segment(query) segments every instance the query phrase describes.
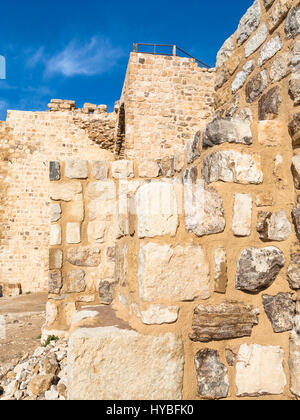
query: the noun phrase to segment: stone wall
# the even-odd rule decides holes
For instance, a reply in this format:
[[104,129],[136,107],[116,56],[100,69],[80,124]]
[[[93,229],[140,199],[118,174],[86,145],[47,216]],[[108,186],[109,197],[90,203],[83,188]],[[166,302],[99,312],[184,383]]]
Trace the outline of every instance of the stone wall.
[[[300,223],[298,194],[300,174],[298,164],[299,122],[298,112],[299,32],[299,1],[257,0],[241,20],[238,30],[224,45],[218,55],[216,82],[216,113],[210,121],[202,121],[179,143],[175,132],[169,131],[166,136],[174,141],[169,149],[162,139],[169,122],[156,126],[148,118],[143,131],[146,144],[150,143],[147,129],[155,128],[151,151],[141,155],[143,118],[134,123],[142,108],[130,113],[130,106],[137,105],[139,97],[147,116],[152,115],[143,90],[136,90],[136,101],[123,101],[126,125],[124,155],[135,159],[113,162],[107,171],[107,163],[83,162],[61,163],[61,179],[52,181],[53,205],[61,204],[62,213],[52,225],[50,292],[44,336],[51,334],[71,335],[68,360],[69,398],[81,399],[78,379],[86,384],[84,398],[145,399],[161,398],[168,399],[296,399],[300,398],[299,377],[299,245]],[[69,215],[83,197],[85,218],[81,225]],[[145,58],[134,54],[131,60],[138,70],[160,58]],[[129,65],[123,97],[129,94],[131,71]],[[114,315],[110,324],[103,308],[109,308]],[[123,378],[119,385],[113,381],[115,377]],[[94,362],[90,369],[88,361],[91,354]],[[94,166],[100,170],[101,175],[97,178]],[[99,375],[108,379],[99,382]],[[99,355],[95,348],[102,348]]]
[[136,53],[131,53],[123,90],[120,102],[120,106],[124,105],[126,131],[125,152],[125,158],[133,159],[146,158],[150,155],[154,159],[162,158],[178,154],[182,154],[187,142],[193,138],[196,132],[202,129],[204,122],[212,116],[213,110],[214,82],[215,75],[213,69],[200,68],[194,59]]
[[[9,294],[19,293],[20,287],[24,293],[44,290],[47,288],[48,270],[49,224],[49,161],[79,157],[84,158],[98,158],[113,159],[112,149],[116,114],[87,115],[80,113],[68,111],[50,112],[30,112],[8,111],[7,120],[1,123],[0,131],[0,151],[1,155],[0,174],[1,191],[0,228],[1,233],[0,256],[0,284],[15,284],[9,288]],[[100,134],[102,129],[105,135]]]

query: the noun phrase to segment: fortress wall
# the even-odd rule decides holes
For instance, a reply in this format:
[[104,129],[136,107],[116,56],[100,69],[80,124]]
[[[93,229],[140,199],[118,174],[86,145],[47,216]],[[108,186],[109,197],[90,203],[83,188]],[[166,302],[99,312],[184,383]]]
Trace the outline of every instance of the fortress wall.
[[200,68],[194,59],[154,55],[139,53],[131,53],[120,104],[124,103],[125,107],[126,134],[125,149],[125,158],[132,159],[146,158],[150,156],[154,159],[162,158],[182,153],[187,143],[212,115],[213,109],[214,83],[215,74],[213,69]]
[[[0,284],[20,284],[24,293],[44,290],[47,288],[48,268],[49,224],[49,194],[48,190],[49,176],[49,162],[74,157],[94,159],[101,158],[112,159],[113,137],[115,123],[115,114],[89,115],[83,115],[71,112],[30,112],[8,111],[7,120],[1,124],[7,128],[1,135],[1,154],[3,158],[1,162],[1,220],[0,269]],[[8,293],[19,293],[19,287],[9,289]],[[109,141],[106,133],[112,137]],[[107,149],[101,149],[101,145]],[[106,134],[102,135],[103,130]]]

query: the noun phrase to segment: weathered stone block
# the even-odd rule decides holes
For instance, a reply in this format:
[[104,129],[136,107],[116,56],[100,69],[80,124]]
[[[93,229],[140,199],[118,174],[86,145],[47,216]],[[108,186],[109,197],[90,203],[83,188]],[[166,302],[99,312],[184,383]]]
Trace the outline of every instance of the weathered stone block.
[[113,178],[118,179],[134,178],[134,170],[133,161],[124,160],[120,160],[118,161],[112,162],[112,174]]
[[146,178],[155,178],[159,176],[160,174],[160,169],[158,164],[157,161],[148,159],[140,159],[138,165],[139,173],[139,177]]
[[290,339],[290,347],[289,360],[290,378],[291,382],[290,389],[293,394],[299,397],[300,397],[300,337],[294,332],[293,332]]
[[160,236],[167,235],[175,236],[179,222],[177,201],[175,189],[173,183],[161,182],[152,182],[143,185],[138,190],[136,194],[136,209],[138,221],[138,234],[139,238]]
[[294,102],[295,107],[296,106],[300,104],[300,71],[296,72],[298,73],[293,73],[292,77],[289,84],[289,93]]
[[233,215],[232,228],[234,235],[241,237],[250,236],[251,232],[252,216],[252,207],[253,203],[251,194],[242,194],[236,193],[235,196]]
[[238,72],[232,84],[232,93],[235,94],[239,89],[243,87],[248,77],[252,72],[254,69],[253,61],[251,60],[244,65],[242,71]]
[[300,113],[296,113],[295,115],[294,113],[293,119],[289,124],[289,133],[292,139],[292,144],[294,147],[300,145]]
[[61,226],[57,224],[55,224],[50,226],[50,246],[61,245],[62,243],[62,237],[61,230]]
[[98,180],[106,180],[108,177],[109,169],[109,165],[107,161],[93,161],[92,164],[92,171],[93,177],[97,179]]
[[60,169],[60,164],[61,163],[52,161],[52,162],[49,163],[49,173],[50,181],[56,181],[60,180],[61,176]]
[[50,270],[61,269],[62,267],[63,258],[63,254],[62,250],[58,249],[50,249],[49,252],[49,268]]
[[221,151],[210,154],[204,159],[202,175],[206,183],[210,183],[219,181],[228,182],[233,182],[243,184],[261,184],[263,181],[263,173],[261,167],[261,157],[257,154],[250,154],[242,153],[231,150]]
[[267,8],[265,9],[269,9],[271,7],[275,0],[263,0],[264,4],[264,6]]
[[268,247],[264,248],[250,248],[246,249],[242,252],[237,264],[236,285],[236,289],[253,293],[257,293],[269,287],[275,280],[281,269],[285,263],[285,257],[281,250],[275,247]]
[[105,305],[110,305],[113,301],[115,284],[108,281],[101,281],[99,285],[99,292],[100,304]]
[[285,132],[286,126],[284,123],[277,120],[267,120],[263,121],[258,121],[258,136],[259,144],[270,147],[275,146],[280,146],[284,143],[285,137]]
[[271,192],[265,192],[261,193],[258,193],[256,197],[256,206],[259,207],[273,206],[274,204],[274,200],[273,196]]
[[296,290],[300,289],[300,248],[298,244],[294,245],[291,251],[291,261],[288,270],[288,281],[291,288],[291,289]]
[[65,175],[67,178],[74,179],[84,179],[88,178],[88,161],[80,160],[67,160],[65,164]]
[[207,342],[215,340],[224,340],[248,336],[251,336],[253,327],[258,324],[258,320],[259,310],[250,305],[245,305],[244,303],[232,301],[226,301],[218,305],[206,304],[202,304],[195,308],[192,323],[193,334],[190,337],[192,341]]
[[261,26],[256,32],[250,40],[246,43],[245,48],[245,57],[247,58],[253,53],[264,43],[267,38],[268,34],[268,29],[266,25],[267,24],[262,24]]
[[[280,87],[276,86],[271,89],[265,94],[261,97],[258,104],[259,108],[259,119],[262,120],[272,120],[276,119],[279,113],[279,109],[282,101],[281,99],[280,92]],[[279,120],[277,123],[280,124]]]
[[60,201],[58,200],[69,202],[73,200],[76,200],[77,195],[82,193],[82,186],[80,182],[72,182],[68,183],[51,183],[50,186],[50,198],[55,201]]
[[207,148],[227,142],[232,143],[240,143],[249,145],[252,144],[252,135],[250,123],[249,121],[244,121],[239,119],[227,118],[215,118],[212,122],[208,123],[205,130],[203,138],[203,146]]
[[67,259],[69,263],[76,266],[91,267],[96,267],[100,265],[101,259],[101,249],[97,246],[83,246],[85,247],[69,248],[67,251]]
[[294,295],[287,293],[280,293],[275,296],[262,295],[263,303],[265,311],[272,325],[272,327],[275,333],[280,333],[292,330],[293,328],[293,319],[296,313],[296,304],[291,297]]
[[218,351],[213,350],[209,349],[203,349],[198,352],[195,357],[195,363],[197,375],[198,393],[202,398],[207,399],[219,399],[226,398],[228,394],[229,386],[229,382],[228,371],[225,365],[221,363]]
[[248,9],[246,13],[242,18],[240,22],[236,33],[237,41],[238,46],[239,46],[245,42],[250,36],[258,27],[260,23],[261,13],[260,3],[259,0],[255,0],[255,1],[252,6]]
[[179,308],[175,306],[154,305],[150,305],[148,309],[144,311],[141,311],[141,319],[144,324],[149,325],[154,325],[171,324],[177,321],[178,317]]
[[68,286],[68,292],[71,293],[79,293],[84,292],[86,288],[85,275],[85,271],[81,270],[72,270],[67,273]]
[[226,250],[223,248],[217,248],[214,252],[214,270],[215,288],[215,292],[218,293],[225,294],[226,292],[228,280],[227,267],[227,257]]
[[259,212],[258,217],[257,231],[258,231],[260,235],[260,239],[272,241],[286,241],[292,232],[292,226],[288,219],[285,211],[281,211],[276,213],[266,212]]
[[61,205],[58,203],[52,203],[54,204],[50,204],[50,221],[52,222],[56,222],[61,219],[62,214]]
[[79,223],[67,223],[66,226],[66,242],[69,244],[79,244],[81,241],[81,224]]
[[188,142],[187,149],[187,163],[189,164],[193,163],[196,159],[200,157],[201,151],[201,133],[202,132],[198,131],[193,139]]
[[298,202],[294,208],[293,207],[292,213],[293,221],[298,239],[300,236],[300,197],[298,197]]
[[107,224],[105,221],[93,221],[88,224],[87,232],[88,234],[88,241],[91,243],[103,243],[105,240],[105,236]]
[[246,396],[277,395],[282,394],[287,383],[283,367],[284,355],[284,351],[278,346],[262,346],[257,344],[249,345],[245,344],[240,347],[236,367],[236,376],[237,396],[241,397]]
[[295,7],[290,10],[287,17],[285,27],[285,31],[287,39],[295,38],[300,32],[300,4],[298,3]]
[[292,57],[290,52],[285,52],[287,53],[282,53],[275,58],[272,64],[270,71],[270,78],[272,82],[277,82],[279,81],[288,75],[291,71],[290,64],[291,66],[291,61]]
[[261,50],[260,55],[258,61],[258,66],[262,66],[262,65],[276,54],[281,49],[283,45],[281,39],[279,35],[277,35],[277,36],[273,38],[266,43]]
[[[72,334],[69,343],[67,368],[68,386],[68,400],[180,400],[182,396],[183,368],[184,364],[183,345],[181,339],[170,333],[157,336],[141,335],[134,331],[112,327],[107,328],[79,329]],[[82,383],[88,383],[90,386],[82,387]]]
[[292,158],[292,171],[294,179],[295,188],[298,189],[300,189],[300,154],[297,155]]
[[255,102],[263,92],[266,88],[268,84],[267,74],[266,70],[263,70],[251,79],[250,80],[247,84],[245,90],[246,88],[246,101],[249,103]]
[[63,284],[63,280],[61,271],[57,270],[57,271],[49,273],[48,290],[50,294],[59,294]]
[[231,57],[234,52],[235,48],[234,41],[234,36],[232,35],[231,37],[226,40],[221,48],[217,54],[216,67],[218,69],[223,66],[224,63]]
[[141,299],[152,302],[158,302],[167,299],[173,301],[191,301],[197,297],[204,299],[208,299],[210,295],[209,286],[209,264],[207,259],[201,246],[177,246],[173,248],[169,245],[164,245],[149,243],[147,244],[141,244],[139,259],[139,271],[138,275]]
[[216,234],[224,231],[226,223],[224,214],[223,203],[221,198],[215,189],[205,187],[203,181],[197,180],[197,168],[191,168],[186,171],[184,175],[184,197],[185,215],[186,229],[200,237],[206,235]]
[[286,17],[292,5],[293,1],[294,0],[279,0],[274,6],[271,10],[268,17],[268,26],[271,33],[277,28]]

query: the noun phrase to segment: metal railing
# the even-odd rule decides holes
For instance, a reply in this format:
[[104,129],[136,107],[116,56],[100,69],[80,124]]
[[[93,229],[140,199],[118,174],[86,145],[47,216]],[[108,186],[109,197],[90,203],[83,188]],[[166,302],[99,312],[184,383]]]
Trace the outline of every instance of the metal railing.
[[[134,43],[133,46],[133,51],[138,53],[139,52],[143,53],[144,54],[159,55],[168,56],[178,56],[177,52],[179,51],[180,52],[188,57],[193,59],[203,67],[210,68],[212,67],[208,65],[196,58],[191,55],[177,46],[176,45],[160,44],[139,43]],[[158,52],[157,48],[172,48],[172,53],[166,53]],[[153,52],[145,51],[139,51],[139,47],[143,47],[141,46],[148,47],[153,47]]]

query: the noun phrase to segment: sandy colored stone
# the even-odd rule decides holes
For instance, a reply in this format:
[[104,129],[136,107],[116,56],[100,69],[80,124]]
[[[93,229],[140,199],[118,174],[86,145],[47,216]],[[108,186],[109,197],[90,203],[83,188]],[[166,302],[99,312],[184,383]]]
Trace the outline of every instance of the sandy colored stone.
[[30,390],[34,396],[39,396],[45,393],[51,386],[54,380],[54,375],[52,374],[48,374],[44,375],[37,375],[32,378],[29,385]]
[[289,285],[291,289],[296,290],[300,289],[300,248],[298,244],[299,243],[292,245],[291,254],[291,259],[287,274],[288,278]]
[[300,154],[298,154],[294,156],[292,160],[292,171],[294,179],[295,188],[298,189],[300,189]]
[[93,177],[97,179],[98,180],[105,180],[108,178],[109,166],[107,161],[92,161],[92,171]]
[[118,179],[134,178],[134,170],[133,161],[124,160],[120,160],[118,161],[112,162],[112,174],[113,178]]
[[256,344],[249,345],[245,344],[240,347],[236,367],[236,375],[237,397],[248,396],[275,395],[282,394],[287,383],[283,367],[284,355],[284,351],[278,346],[263,346]]
[[48,288],[48,292],[51,294],[59,294],[61,290],[63,283],[62,275],[61,271],[57,270],[56,271],[50,272],[49,275]]
[[289,293],[280,293],[275,296],[271,296],[265,295],[262,296],[264,308],[267,315],[272,325],[273,329],[275,333],[280,333],[292,330],[293,328],[293,320],[295,316],[296,312],[296,303],[292,300],[293,295]]
[[288,75],[291,71],[290,65],[291,65],[292,56],[290,52],[286,52],[284,53],[278,54],[275,58],[272,64],[270,71],[270,78],[272,82],[277,82],[279,81]]
[[50,204],[50,221],[52,222],[56,222],[61,219],[62,213],[61,207],[59,203],[54,203]]
[[71,293],[79,293],[84,292],[86,288],[85,275],[85,271],[81,270],[72,270],[67,273],[68,288],[68,292]]
[[84,220],[85,214],[84,208],[83,195],[81,194],[77,194],[75,201],[73,201],[65,203],[65,214],[67,214],[68,218],[69,221],[76,222],[81,222]]
[[281,39],[279,35],[277,35],[277,36],[271,39],[262,47],[258,61],[258,66],[260,66],[260,67],[267,61],[271,58],[281,49],[283,45]]
[[292,226],[288,219],[285,211],[281,211],[276,213],[266,212],[259,212],[258,217],[257,231],[259,232],[260,238],[264,240],[275,241],[284,241],[288,239],[292,232]]
[[252,103],[256,101],[266,88],[268,84],[268,79],[266,70],[263,70],[248,81],[245,88],[246,90],[246,100],[248,103]]
[[258,207],[273,206],[274,202],[274,200],[273,196],[271,192],[261,192],[263,193],[258,193],[256,196],[256,206]]
[[84,179],[88,178],[88,161],[78,160],[67,160],[65,163],[65,175],[67,178],[74,179]]
[[87,229],[88,235],[88,239],[90,243],[103,243],[105,239],[105,235],[107,226],[107,223],[103,221],[94,221],[88,223],[88,227]]
[[197,179],[197,172],[196,168],[189,168],[184,175],[184,199],[185,219],[186,229],[200,237],[206,235],[216,234],[224,231],[226,222],[225,219],[222,199],[214,188],[205,187],[203,181]]
[[51,183],[50,186],[50,198],[55,201],[59,201],[59,200],[68,202],[76,199],[76,195],[81,193],[82,191],[82,186],[80,182],[71,182],[67,183]]
[[228,394],[229,388],[229,382],[228,371],[225,365],[220,362],[219,352],[214,350],[208,349],[203,349],[198,352],[195,357],[195,364],[197,375],[198,393],[202,398],[207,399],[219,399],[226,398]]
[[260,2],[259,0],[255,0],[253,4],[247,11],[240,21],[236,34],[236,36],[238,46],[239,46],[244,43],[257,28],[259,26],[261,17],[261,11]]
[[62,243],[62,237],[61,226],[57,224],[55,224],[50,226],[50,246],[61,245]]
[[245,45],[245,57],[247,58],[259,48],[265,41],[268,35],[268,29],[266,25],[267,24],[262,24],[261,26]]
[[157,161],[149,159],[141,159],[138,164],[139,177],[146,178],[154,178],[158,177],[160,172],[159,167]]
[[221,247],[216,249],[215,250],[213,255],[214,261],[214,272],[215,288],[215,292],[218,293],[225,294],[226,292],[228,280],[227,265],[227,254],[225,249]]
[[[131,330],[120,329],[113,327],[105,328],[81,329],[74,332],[71,336],[69,343],[67,368],[68,384],[68,400],[180,400],[182,396],[183,368],[184,363],[183,346],[181,339],[171,333],[155,336],[145,336]],[[82,383],[89,383],[87,387],[82,387]]]
[[200,157],[201,153],[201,131],[198,131],[195,136],[194,139],[190,140],[187,145],[187,163],[189,164],[193,163],[196,159]]
[[232,35],[231,37],[226,40],[221,48],[217,54],[216,67],[218,69],[231,57],[234,52],[235,48],[234,43],[234,36]]
[[292,121],[290,122],[288,126],[289,130],[289,133],[292,139],[292,145],[295,146],[299,146],[300,144],[300,112],[295,114],[294,115]]
[[55,249],[51,248],[50,250],[49,248],[49,269],[51,270],[60,269],[62,268],[63,258],[63,251],[59,249]]
[[242,194],[236,193],[234,203],[233,214],[232,229],[235,236],[245,237],[246,236],[250,236],[251,232],[252,216],[252,205],[253,207],[252,198],[252,194]]
[[298,72],[293,73],[289,84],[289,93],[294,102],[294,104],[295,106],[300,105],[300,70],[298,70]]
[[300,397],[300,339],[299,335],[296,334],[296,332],[292,332],[290,339],[289,367],[290,371],[291,379],[290,389],[292,393],[298,397]]
[[77,266],[88,267],[96,267],[100,265],[101,259],[101,248],[97,246],[86,246],[82,247],[72,248],[67,249],[66,257],[69,263]]
[[69,244],[79,244],[81,241],[81,224],[79,223],[66,223],[66,242]]
[[220,181],[227,182],[232,182],[244,184],[261,184],[263,181],[263,174],[261,166],[261,159],[259,154],[252,154],[242,153],[232,150],[215,152],[205,158],[203,164],[203,170],[202,172],[204,180],[208,183]]
[[238,72],[232,84],[232,93],[234,94],[240,89],[243,87],[248,77],[252,72],[254,69],[254,64],[252,60],[250,61],[248,61],[243,67],[242,71]]
[[153,182],[142,185],[138,190],[136,194],[136,208],[138,223],[138,238],[161,236],[168,235],[175,236],[179,221],[178,216],[177,201],[175,189],[172,183],[162,182]]
[[296,38],[296,37],[300,32],[300,17],[299,19],[300,11],[300,5],[298,2],[289,12],[286,20],[285,27],[285,31],[287,39]]
[[294,0],[278,0],[272,8],[269,13],[268,19],[267,21],[269,29],[271,33],[277,28],[286,17],[292,5],[293,1]]
[[175,306],[152,305],[150,305],[148,309],[144,311],[141,311],[141,319],[144,324],[149,325],[154,325],[171,324],[177,321],[178,317],[179,308]]
[[155,302],[167,299],[173,301],[190,301],[197,297],[202,299],[206,299],[210,297],[209,284],[209,265],[201,246],[177,246],[173,248],[169,245],[163,245],[151,243],[143,244],[142,242],[139,257],[139,267],[138,276],[140,292],[140,298],[146,301]]
[[193,332],[190,336],[191,340],[197,342],[208,342],[216,340],[225,340],[242,337],[251,336],[253,327],[258,324],[259,309],[255,308],[251,305],[246,305],[242,302],[230,301],[226,301],[218,305],[206,304],[202,304],[195,308],[192,323],[192,328]]
[[[280,92],[281,92],[280,88],[276,85],[260,98],[258,105],[259,107],[259,120],[275,120],[278,116],[280,107],[282,100]],[[284,125],[278,121],[278,125],[280,126],[280,131],[279,129],[278,138],[283,129]],[[259,127],[264,126],[259,121]],[[260,131],[259,134],[259,141],[261,141],[260,136]]]

